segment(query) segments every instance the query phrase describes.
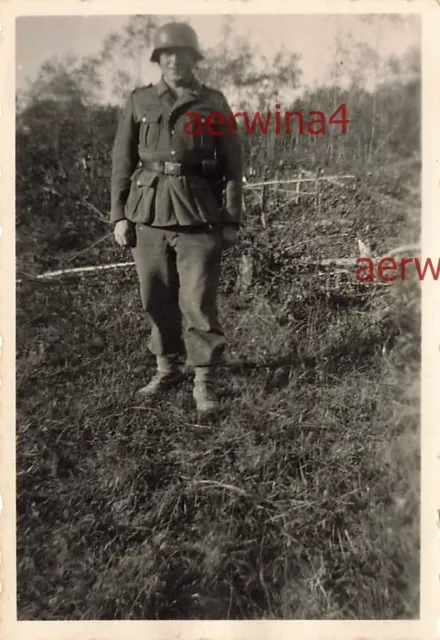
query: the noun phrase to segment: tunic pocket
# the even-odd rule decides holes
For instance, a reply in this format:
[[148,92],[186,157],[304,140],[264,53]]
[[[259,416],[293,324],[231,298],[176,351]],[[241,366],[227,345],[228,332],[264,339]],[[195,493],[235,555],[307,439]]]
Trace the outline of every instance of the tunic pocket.
[[152,109],[145,110],[141,118],[140,137],[140,144],[150,149],[157,149],[162,121],[162,113],[160,109],[156,108],[150,108]]
[[[126,204],[124,212],[128,219],[137,219],[145,217],[143,216],[149,217],[150,211],[155,189],[154,188],[158,177],[156,174],[144,171],[134,173],[130,191]],[[144,199],[141,213],[137,213],[142,197]]]

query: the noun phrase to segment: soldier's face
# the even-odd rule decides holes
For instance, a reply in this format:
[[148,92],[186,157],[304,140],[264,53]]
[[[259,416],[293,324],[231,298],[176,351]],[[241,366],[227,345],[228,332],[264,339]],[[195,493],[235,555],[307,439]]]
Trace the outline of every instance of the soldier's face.
[[166,81],[176,85],[190,81],[193,76],[193,71],[195,64],[195,58],[193,53],[191,50],[181,49],[165,49],[160,53],[159,62],[162,72]]

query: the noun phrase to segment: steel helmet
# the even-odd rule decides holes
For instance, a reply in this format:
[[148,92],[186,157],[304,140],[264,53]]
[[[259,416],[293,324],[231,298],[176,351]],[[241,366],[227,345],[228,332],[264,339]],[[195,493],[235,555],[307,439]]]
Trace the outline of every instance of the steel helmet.
[[158,29],[154,39],[154,47],[150,59],[154,62],[158,62],[161,50],[169,48],[182,48],[191,49],[196,55],[197,59],[203,58],[199,48],[198,39],[195,31],[189,24],[176,22],[172,22],[164,25]]

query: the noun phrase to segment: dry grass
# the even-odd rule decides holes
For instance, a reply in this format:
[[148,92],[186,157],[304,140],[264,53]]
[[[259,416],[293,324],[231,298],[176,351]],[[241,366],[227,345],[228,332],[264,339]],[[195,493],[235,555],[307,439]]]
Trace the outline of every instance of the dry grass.
[[418,410],[419,332],[418,292],[413,282],[368,294],[361,305],[336,305],[306,289],[288,305],[268,296],[222,296],[221,311],[230,344],[232,365],[220,377],[223,412],[217,424],[199,425],[192,405],[190,380],[151,408],[134,403],[130,396],[152,371],[153,361],[146,348],[146,328],[140,309],[133,272],[35,285],[24,283],[18,291],[17,345],[18,363],[18,619],[219,619],[224,618],[369,619],[418,617],[419,516],[419,414]]

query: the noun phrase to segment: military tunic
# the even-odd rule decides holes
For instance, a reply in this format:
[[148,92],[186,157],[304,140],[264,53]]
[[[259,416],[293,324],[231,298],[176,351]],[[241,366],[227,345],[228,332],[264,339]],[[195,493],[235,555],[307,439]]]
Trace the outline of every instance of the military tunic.
[[[225,345],[225,337],[218,317],[217,298],[223,242],[222,228],[225,224],[239,227],[242,223],[242,152],[235,126],[231,128],[231,112],[224,95],[195,81],[179,98],[175,98],[162,78],[157,85],[140,88],[132,92],[121,116],[114,144],[111,189],[111,219],[113,223],[125,218],[136,224],[136,246],[132,249],[139,280],[142,303],[152,325],[149,350],[157,356],[168,356],[186,353],[189,362],[199,370],[221,362]],[[190,175],[166,175],[152,170],[143,163],[163,161],[199,167],[202,162],[214,159],[220,164],[224,177],[224,199],[219,198],[218,181],[200,171]],[[208,116],[214,112],[224,114],[225,128],[215,125],[215,132],[221,131],[223,135],[213,135],[208,126]],[[189,113],[196,114],[202,122],[201,129],[189,136]]]
[[[241,147],[235,127],[231,128],[231,111],[224,95],[197,82],[176,100],[162,78],[158,84],[141,88],[132,92],[121,117],[114,145],[113,153],[111,222],[125,218],[151,226],[223,224],[242,224],[242,158]],[[211,180],[204,175],[174,176],[159,174],[143,168],[142,161],[168,161],[189,164],[197,164],[206,159],[211,159],[215,156],[224,167],[225,189],[225,203],[219,203]],[[207,121],[209,113],[224,113],[226,123],[223,128],[215,124],[215,132],[222,135],[214,135]],[[188,126],[191,119],[188,113],[198,113],[202,122],[202,131],[190,136]]]

